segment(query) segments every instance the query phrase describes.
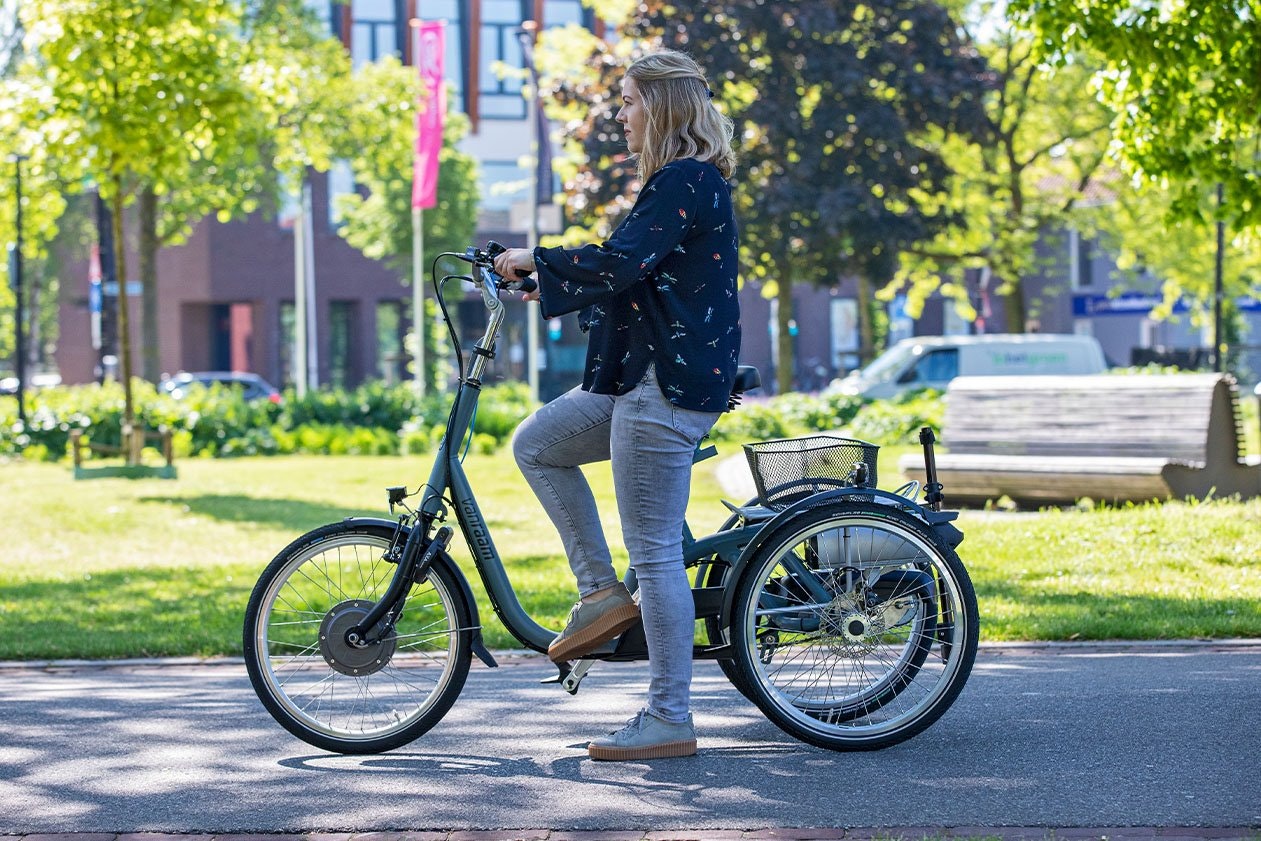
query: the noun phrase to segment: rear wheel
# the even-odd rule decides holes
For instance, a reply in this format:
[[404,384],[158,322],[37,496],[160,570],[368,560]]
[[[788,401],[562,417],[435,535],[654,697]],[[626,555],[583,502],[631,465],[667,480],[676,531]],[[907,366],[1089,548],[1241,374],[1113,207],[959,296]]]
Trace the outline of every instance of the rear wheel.
[[924,730],[947,710],[964,686],[974,661],[979,631],[974,590],[959,557],[918,519],[889,505],[844,500],[803,513],[775,528],[740,576],[731,619],[738,685],[783,730],[804,741],[835,750],[873,750],[899,743]]
[[363,647],[350,644],[346,635],[384,594],[398,566],[386,557],[394,532],[387,527],[335,524],[313,531],[288,546],[266,567],[247,605],[243,639],[246,666],[252,684],[264,706],[290,733],[319,748],[342,753],[376,753],[409,743],[427,731],[445,715],[463,687],[471,661],[471,615],[458,574],[439,558],[422,584],[413,584],[400,615],[390,628],[380,624],[368,633],[378,640]]

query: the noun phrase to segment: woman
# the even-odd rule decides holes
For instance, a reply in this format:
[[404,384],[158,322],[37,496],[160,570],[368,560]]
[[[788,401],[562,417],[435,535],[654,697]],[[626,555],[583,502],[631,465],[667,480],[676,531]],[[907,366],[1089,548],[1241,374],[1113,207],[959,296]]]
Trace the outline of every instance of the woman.
[[[688,756],[697,750],[689,703],[695,610],[682,557],[682,526],[688,498],[694,447],[724,410],[736,371],[740,339],[737,287],[737,233],[727,181],[734,167],[731,123],[716,110],[702,70],[689,56],[666,50],[636,60],[626,71],[618,115],[630,153],[637,155],[641,188],[637,202],[607,242],[578,248],[509,249],[496,260],[495,270],[506,277],[519,270],[537,272],[542,316],[549,318],[580,310],[589,339],[583,384],[541,408],[519,427],[512,443],[517,462],[560,534],[581,595],[565,628],[548,649],[550,658],[559,663],[601,650],[642,617],[650,659],[649,703],[622,730],[588,745],[592,759],[619,760]],[[637,601],[616,577],[592,493],[578,465],[610,459],[625,543],[638,585]]]

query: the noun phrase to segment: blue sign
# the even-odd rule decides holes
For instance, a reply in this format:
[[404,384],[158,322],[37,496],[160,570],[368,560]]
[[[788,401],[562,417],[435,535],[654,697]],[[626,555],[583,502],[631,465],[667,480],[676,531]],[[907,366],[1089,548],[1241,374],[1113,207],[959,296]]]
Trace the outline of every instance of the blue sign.
[[93,314],[98,314],[102,312],[102,290],[100,282],[91,282],[89,285],[89,312]]
[[[1163,302],[1163,298],[1160,294],[1138,293],[1125,293],[1118,296],[1083,294],[1073,294],[1072,299],[1072,312],[1074,317],[1125,316],[1146,316],[1154,308]],[[1261,312],[1261,299],[1251,296],[1241,296],[1234,299],[1234,305],[1238,310],[1250,312]],[[1178,314],[1189,312],[1191,308],[1189,301],[1180,297],[1173,305],[1172,312]]]

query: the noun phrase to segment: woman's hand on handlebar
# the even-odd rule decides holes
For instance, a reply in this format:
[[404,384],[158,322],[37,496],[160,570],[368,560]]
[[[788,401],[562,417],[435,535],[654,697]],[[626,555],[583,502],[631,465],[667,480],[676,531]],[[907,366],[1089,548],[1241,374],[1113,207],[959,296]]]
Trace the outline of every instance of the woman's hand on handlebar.
[[[502,277],[509,278],[523,276],[534,272],[536,268],[532,250],[523,248],[509,248],[498,255],[494,261],[494,271]],[[540,294],[537,290],[523,294],[523,300],[538,300]]]

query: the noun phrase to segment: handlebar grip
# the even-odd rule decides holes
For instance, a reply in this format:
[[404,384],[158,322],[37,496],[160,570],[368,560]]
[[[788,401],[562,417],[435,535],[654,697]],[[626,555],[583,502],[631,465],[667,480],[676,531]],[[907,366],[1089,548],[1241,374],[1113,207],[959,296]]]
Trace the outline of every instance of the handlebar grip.
[[521,292],[528,293],[534,292],[539,287],[537,282],[530,274],[521,275],[518,271],[519,279],[518,288]]

